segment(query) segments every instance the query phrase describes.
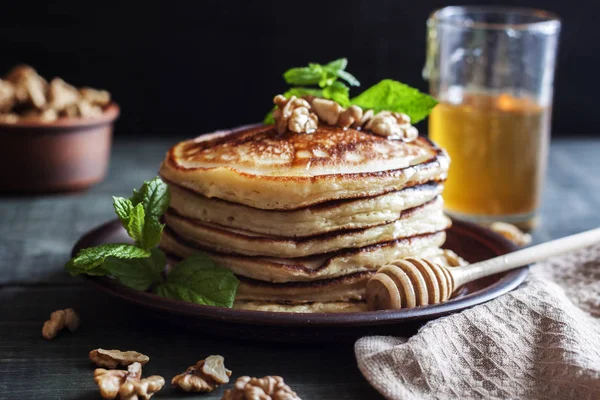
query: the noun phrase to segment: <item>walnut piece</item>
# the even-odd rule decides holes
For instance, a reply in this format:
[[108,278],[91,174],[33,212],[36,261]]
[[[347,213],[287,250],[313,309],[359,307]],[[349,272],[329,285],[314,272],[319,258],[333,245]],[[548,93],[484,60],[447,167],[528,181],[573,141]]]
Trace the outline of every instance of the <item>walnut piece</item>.
[[188,367],[184,373],[174,376],[171,382],[174,386],[186,392],[210,392],[220,385],[228,383],[232,372],[224,367],[224,358],[219,355],[211,355],[204,360],[198,361],[195,365]]
[[108,368],[116,368],[119,366],[127,366],[136,362],[141,363],[139,364],[144,365],[150,360],[149,357],[141,353],[134,351],[106,350],[100,348],[90,351],[89,356],[90,360],[98,366]]
[[32,67],[25,65],[18,65],[11,70],[5,77],[5,79],[13,84],[15,89],[15,96],[18,104],[24,104],[31,105],[38,109],[42,109],[46,104],[46,95],[47,82]]
[[353,105],[341,112],[337,122],[339,126],[344,127],[342,128],[347,128],[351,126],[356,123],[360,123],[363,117],[363,111],[359,106]]
[[418,136],[418,130],[410,124],[410,118],[408,115],[400,113],[387,111],[381,111],[375,115],[366,123],[365,128],[376,134],[387,137],[389,139],[399,139],[408,142],[414,141]]
[[165,382],[163,377],[155,375],[142,379],[142,367],[140,363],[136,362],[128,366],[128,370],[108,370],[101,368],[94,370],[94,380],[98,386],[100,391],[100,395],[105,399],[115,399],[118,394],[120,400],[145,400],[149,399],[164,386]]
[[318,125],[318,118],[315,114],[311,112],[311,105],[304,99],[292,96],[288,100],[282,95],[277,95],[273,100],[274,104],[278,107],[273,113],[277,130],[279,134],[283,134],[288,130],[298,133],[311,133],[315,131]]
[[301,400],[299,396],[287,385],[284,382],[283,378],[278,376],[268,376],[261,378],[253,378],[244,376],[237,379],[234,388],[226,390],[221,400]]
[[105,107],[109,105],[111,101],[111,96],[109,92],[105,90],[100,90],[88,87],[84,87],[79,90],[79,92],[82,98],[91,104],[101,107]]
[[35,121],[50,122],[55,121],[58,117],[57,111],[50,109],[41,110],[33,109],[35,110],[24,111],[20,117],[20,120],[25,121]]
[[466,260],[465,260],[453,251],[448,249],[444,249],[443,251],[444,257],[449,267],[458,267],[463,266],[468,264]]
[[0,79],[0,113],[8,112],[12,109],[16,102],[14,86],[9,82]]
[[318,119],[323,121],[330,125],[336,125],[341,114],[343,109],[338,103],[334,101],[321,98],[316,98],[311,102],[312,109],[318,117]]
[[59,332],[65,328],[72,332],[78,329],[80,322],[79,317],[73,309],[69,308],[67,309],[54,311],[50,316],[50,320],[45,322],[42,329],[42,336],[48,340],[53,339]]
[[13,124],[18,122],[19,118],[20,117],[16,114],[12,113],[7,113],[9,114],[0,114],[0,123],[8,123]]
[[386,137],[392,140],[401,140],[405,142],[410,142],[416,140],[419,134],[417,129],[411,125],[410,117],[402,113],[387,111],[381,111],[374,115],[373,110],[364,111],[360,107],[353,105],[345,109],[338,103],[332,100],[308,96],[304,98],[291,97],[287,99],[282,95],[278,95],[272,100],[277,107],[273,114],[277,131],[283,135],[287,130],[298,133],[311,133],[316,130],[320,121],[330,125],[336,125],[345,129],[351,127],[358,129],[363,128],[375,134]]
[[56,111],[61,111],[71,105],[75,104],[79,101],[80,97],[79,91],[76,88],[59,78],[54,78],[50,83],[48,87],[48,107]]
[[104,108],[110,104],[111,97],[109,92],[90,88],[77,89],[60,78],[55,78],[48,84],[32,67],[25,65],[19,65],[11,70],[0,82],[0,122],[9,123],[15,123],[21,120],[39,122],[51,122],[56,120],[60,117],[75,118],[92,118],[102,116]]
[[511,224],[503,222],[495,222],[490,225],[490,229],[501,235],[507,239],[513,242],[516,246],[523,247],[528,245],[531,243],[532,239],[531,235],[523,232],[517,227]]

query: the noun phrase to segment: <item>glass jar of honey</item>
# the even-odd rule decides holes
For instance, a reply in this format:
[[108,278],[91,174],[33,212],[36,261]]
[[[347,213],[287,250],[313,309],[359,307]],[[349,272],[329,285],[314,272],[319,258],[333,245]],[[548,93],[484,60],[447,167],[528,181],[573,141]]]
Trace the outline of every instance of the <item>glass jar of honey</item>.
[[447,7],[433,13],[428,21],[428,56],[423,76],[429,80],[430,91],[440,102],[429,117],[429,135],[432,140],[447,150],[451,158],[451,165],[444,192],[446,210],[452,216],[486,224],[496,221],[508,222],[530,230],[536,223],[548,153],[554,68],[560,23],[554,15],[538,10],[485,7]]

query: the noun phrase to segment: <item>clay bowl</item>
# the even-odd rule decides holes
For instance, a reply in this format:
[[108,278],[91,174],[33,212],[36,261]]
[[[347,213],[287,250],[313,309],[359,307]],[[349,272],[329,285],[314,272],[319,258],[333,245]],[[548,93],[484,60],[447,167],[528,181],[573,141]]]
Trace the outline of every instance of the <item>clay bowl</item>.
[[95,118],[62,118],[52,122],[25,121],[14,123],[0,123],[0,191],[13,193],[71,191],[84,189],[102,180],[105,176],[108,167],[114,122],[120,113],[119,106],[113,103],[106,108],[102,116]]

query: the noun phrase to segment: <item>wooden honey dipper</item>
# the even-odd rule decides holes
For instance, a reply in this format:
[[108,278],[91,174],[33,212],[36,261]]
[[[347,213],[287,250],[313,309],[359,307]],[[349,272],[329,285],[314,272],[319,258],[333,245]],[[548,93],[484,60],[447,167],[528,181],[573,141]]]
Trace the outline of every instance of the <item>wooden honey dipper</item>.
[[426,259],[416,258],[406,258],[380,268],[376,274],[368,281],[366,291],[367,302],[370,310],[375,310],[409,308],[440,303],[448,300],[456,289],[469,282],[498,273],[503,272],[574,250],[592,245],[600,242],[600,228],[584,232],[548,242],[484,261],[460,267],[446,267]]

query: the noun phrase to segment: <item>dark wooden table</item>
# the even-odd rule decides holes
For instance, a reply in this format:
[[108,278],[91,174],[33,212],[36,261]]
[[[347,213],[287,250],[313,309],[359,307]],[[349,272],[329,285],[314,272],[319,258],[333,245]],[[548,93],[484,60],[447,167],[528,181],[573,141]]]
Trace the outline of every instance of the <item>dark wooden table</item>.
[[[151,356],[151,361],[144,370],[144,374],[160,374],[168,380],[202,357],[212,354],[224,354],[228,366],[238,376],[282,375],[303,399],[367,399],[380,398],[362,377],[356,366],[352,344],[304,345],[285,345],[220,338],[197,332],[187,332],[154,319],[86,285],[82,279],[69,277],[62,269],[73,244],[84,232],[113,217],[111,195],[127,195],[144,180],[154,176],[168,146],[180,138],[156,140],[116,140],[109,176],[105,182],[84,193],[32,197],[0,196],[0,399],[20,398],[67,399],[100,398],[92,377],[93,366],[88,362],[87,353],[96,347],[138,350]],[[554,139],[551,149],[548,179],[546,183],[541,225],[533,237],[539,242],[600,226],[600,140],[589,138]],[[53,310],[74,307],[81,316],[82,326],[75,334],[64,333],[50,342],[41,338],[41,326]],[[155,398],[177,398],[181,396],[167,385]],[[221,388],[208,395],[186,396],[190,398],[219,399],[223,392]]]

